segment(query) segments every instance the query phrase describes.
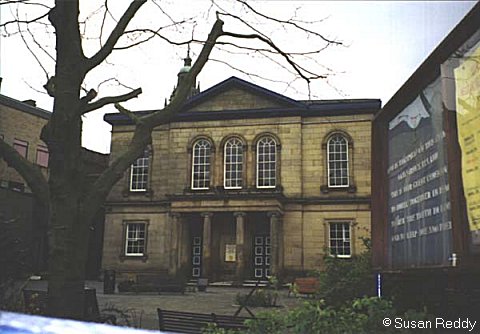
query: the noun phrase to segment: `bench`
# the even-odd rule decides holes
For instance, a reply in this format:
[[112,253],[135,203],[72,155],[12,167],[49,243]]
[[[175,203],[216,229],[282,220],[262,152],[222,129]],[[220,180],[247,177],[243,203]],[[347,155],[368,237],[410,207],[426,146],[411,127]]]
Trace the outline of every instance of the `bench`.
[[204,328],[205,328],[210,324],[216,324],[218,328],[234,330],[246,330],[247,328],[244,321],[251,318],[231,316],[227,315],[207,314],[167,310],[157,308],[157,310],[159,321],[159,327],[160,331],[170,331],[178,333],[195,334],[201,334]]
[[[86,321],[102,323],[116,324],[116,317],[113,315],[101,315],[99,309],[96,294],[96,289],[86,288],[84,290],[85,297],[84,304],[84,310],[83,319]],[[40,315],[47,315],[47,310],[48,296],[47,291],[41,290],[24,289],[23,292],[25,312]]]
[[312,295],[313,295],[318,292],[319,286],[319,282],[318,278],[314,277],[305,277],[303,278],[296,278],[293,284],[290,289],[289,293],[289,297],[291,293],[297,294]]
[[186,285],[184,281],[170,277],[166,277],[161,275],[143,274],[138,274],[137,277],[136,284],[134,284],[134,290],[148,290],[150,287],[152,291],[157,291],[158,293],[165,292],[176,292],[184,294],[185,292]]

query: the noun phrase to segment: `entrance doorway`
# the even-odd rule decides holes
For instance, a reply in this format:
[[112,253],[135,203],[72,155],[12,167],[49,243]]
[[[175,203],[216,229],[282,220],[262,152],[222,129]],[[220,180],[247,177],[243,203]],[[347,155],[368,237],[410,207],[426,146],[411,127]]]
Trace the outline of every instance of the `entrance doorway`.
[[192,239],[192,243],[191,241],[192,247],[191,246],[192,251],[191,258],[192,264],[192,277],[193,277],[197,278],[201,276],[202,254],[202,237],[200,236],[193,236]]
[[270,242],[270,235],[255,235],[253,239],[254,243],[253,248],[253,259],[254,275],[255,279],[267,279],[270,274],[271,247]]

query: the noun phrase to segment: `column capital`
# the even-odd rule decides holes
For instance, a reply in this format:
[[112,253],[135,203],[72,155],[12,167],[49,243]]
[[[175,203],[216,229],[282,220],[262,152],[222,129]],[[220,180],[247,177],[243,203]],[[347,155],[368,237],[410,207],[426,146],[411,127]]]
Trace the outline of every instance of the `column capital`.
[[202,218],[212,218],[213,214],[213,212],[203,212],[200,214]]
[[237,212],[233,212],[233,216],[236,218],[237,217],[245,217],[246,215],[246,213],[244,212],[240,212],[241,211]]
[[174,219],[180,219],[182,215],[181,213],[177,212],[169,212],[169,216]]
[[280,211],[270,211],[268,212],[267,213],[267,217],[270,218],[280,218],[282,215]]

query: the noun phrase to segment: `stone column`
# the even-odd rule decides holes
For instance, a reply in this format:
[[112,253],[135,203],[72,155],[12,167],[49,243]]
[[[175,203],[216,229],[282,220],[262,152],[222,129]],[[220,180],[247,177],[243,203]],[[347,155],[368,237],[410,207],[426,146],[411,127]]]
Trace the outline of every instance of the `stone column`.
[[202,277],[207,278],[211,275],[211,242],[212,244],[211,235],[211,224],[213,213],[202,213],[201,215],[203,218],[203,238],[202,243],[203,241],[202,258]]
[[271,256],[270,275],[279,275],[279,270],[281,266],[280,262],[281,246],[281,216],[279,212],[268,212],[268,216],[270,219],[270,238]]
[[245,271],[246,262],[245,253],[245,218],[246,214],[243,212],[234,212],[234,214],[236,225],[236,279],[242,281],[244,277]]
[[169,272],[174,275],[176,274],[180,265],[181,256],[180,253],[180,246],[181,240],[180,242],[181,232],[181,214],[172,212],[170,214],[170,245],[169,256],[170,254],[169,261]]

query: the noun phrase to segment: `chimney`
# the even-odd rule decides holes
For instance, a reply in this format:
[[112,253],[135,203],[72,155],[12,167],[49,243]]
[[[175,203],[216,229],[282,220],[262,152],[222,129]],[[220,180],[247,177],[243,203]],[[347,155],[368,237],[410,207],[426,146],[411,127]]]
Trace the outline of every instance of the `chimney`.
[[29,100],[21,101],[24,103],[31,106],[36,107],[36,101],[32,99],[27,99]]

